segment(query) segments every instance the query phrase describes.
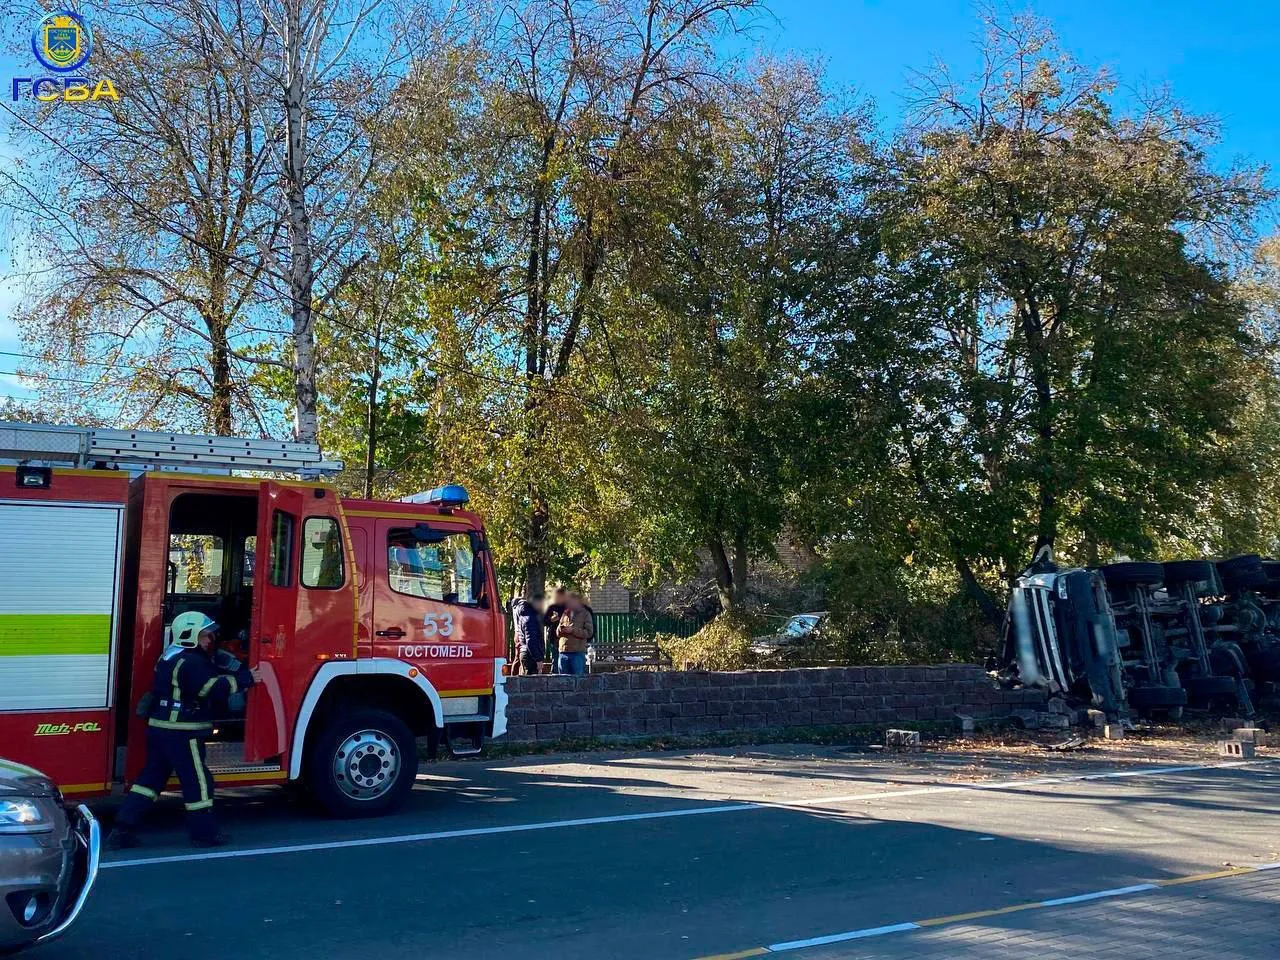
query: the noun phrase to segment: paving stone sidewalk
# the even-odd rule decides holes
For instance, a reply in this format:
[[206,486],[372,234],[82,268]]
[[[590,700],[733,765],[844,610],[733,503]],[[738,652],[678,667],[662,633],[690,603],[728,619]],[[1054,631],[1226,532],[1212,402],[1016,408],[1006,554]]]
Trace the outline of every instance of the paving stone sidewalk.
[[800,951],[793,955],[806,960],[1173,960],[1277,960],[1280,956],[1280,870],[1196,883],[1085,904],[1030,910],[963,923]]

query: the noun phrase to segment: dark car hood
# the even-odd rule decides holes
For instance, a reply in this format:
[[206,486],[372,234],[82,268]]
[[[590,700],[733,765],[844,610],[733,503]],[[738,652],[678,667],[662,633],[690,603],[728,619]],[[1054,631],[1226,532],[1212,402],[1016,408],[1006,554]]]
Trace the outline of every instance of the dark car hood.
[[31,797],[54,796],[57,792],[55,783],[48,777],[36,769],[0,758],[0,796],[10,796],[17,795]]

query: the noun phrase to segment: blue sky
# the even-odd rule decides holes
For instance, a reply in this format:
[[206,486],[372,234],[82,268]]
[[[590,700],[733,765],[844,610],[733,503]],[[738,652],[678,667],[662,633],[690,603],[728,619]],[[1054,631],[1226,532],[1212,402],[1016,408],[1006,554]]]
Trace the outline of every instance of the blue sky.
[[[1041,0],[1002,6],[998,9],[1031,10],[1052,23],[1064,47],[1083,63],[1110,68],[1124,86],[1140,88],[1169,86],[1176,97],[1196,113],[1217,115],[1224,123],[1224,141],[1216,159],[1223,164],[1241,158],[1280,169],[1280,4],[1273,0],[1230,0],[1224,3],[1184,0]],[[797,50],[825,58],[832,78],[873,97],[884,119],[892,122],[901,115],[903,93],[912,70],[927,67],[935,58],[945,60],[958,76],[977,66],[974,43],[981,34],[976,5],[970,0],[775,0],[769,5],[777,22],[762,23],[764,45],[778,51]]]
[[[1030,8],[1052,22],[1065,48],[1086,64],[1109,67],[1125,86],[1140,88],[1167,86],[1190,110],[1221,117],[1225,136],[1213,159],[1223,167],[1237,160],[1268,165],[1280,171],[1280,0],[1233,0],[1218,4],[1185,0],[1037,0]],[[901,116],[904,91],[912,71],[925,68],[936,58],[946,61],[959,76],[976,66],[975,42],[981,31],[973,0],[772,0],[772,17],[763,17],[753,39],[768,50],[802,52],[826,60],[831,79],[872,97],[884,122],[891,127]],[[16,294],[7,281],[6,238],[0,237],[0,351],[20,349],[9,316]],[[14,358],[0,355],[0,394],[25,392],[2,371],[13,369]],[[7,96],[7,77],[29,61],[0,53],[0,76]],[[0,164],[10,162],[7,144],[0,135]],[[1277,228],[1271,217],[1258,225],[1269,233]],[[1019,2],[1008,9],[1028,9]]]

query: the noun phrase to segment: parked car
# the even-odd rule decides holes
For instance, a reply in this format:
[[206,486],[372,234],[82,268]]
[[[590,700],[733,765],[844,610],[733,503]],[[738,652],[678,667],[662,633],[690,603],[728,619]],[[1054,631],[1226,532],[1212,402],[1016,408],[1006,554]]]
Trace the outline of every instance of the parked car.
[[0,954],[10,953],[50,940],[62,934],[80,914],[96,878],[99,863],[100,833],[97,821],[85,806],[68,807],[52,779],[32,768],[0,759]]
[[801,647],[817,638],[828,615],[826,611],[795,614],[789,618],[777,633],[754,638],[751,648],[752,652],[761,657],[784,656],[794,653]]

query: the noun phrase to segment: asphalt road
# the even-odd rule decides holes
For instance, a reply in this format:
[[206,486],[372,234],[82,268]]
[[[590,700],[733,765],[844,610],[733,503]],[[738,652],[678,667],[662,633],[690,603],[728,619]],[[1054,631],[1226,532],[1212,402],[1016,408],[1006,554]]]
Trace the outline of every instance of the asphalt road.
[[[977,773],[962,755],[906,763],[834,750],[782,747],[703,752],[439,764],[427,767],[405,811],[378,821],[329,821],[300,811],[278,790],[228,796],[221,817],[237,843],[212,855],[185,847],[179,803],[164,803],[142,850],[110,854],[90,906],[66,938],[31,955],[42,960],[119,956],[202,958],[583,958],[690,958],[748,952],[837,933],[1014,906],[1280,861],[1280,763],[1177,770],[1070,761],[1029,770],[1012,760]],[[793,950],[796,957],[884,957],[859,941]],[[1205,883],[1259,884],[1280,877],[1272,872]],[[1179,886],[1137,896],[1157,898],[1193,888]],[[947,957],[997,955],[951,947]],[[1036,924],[1053,926],[1052,911],[1038,911]],[[1233,912],[1249,899],[1233,893]]]

